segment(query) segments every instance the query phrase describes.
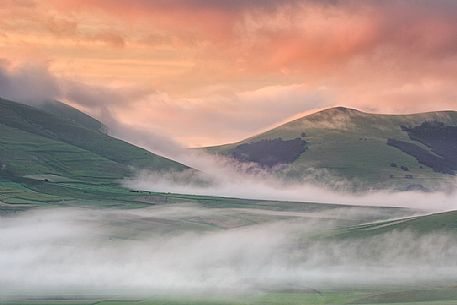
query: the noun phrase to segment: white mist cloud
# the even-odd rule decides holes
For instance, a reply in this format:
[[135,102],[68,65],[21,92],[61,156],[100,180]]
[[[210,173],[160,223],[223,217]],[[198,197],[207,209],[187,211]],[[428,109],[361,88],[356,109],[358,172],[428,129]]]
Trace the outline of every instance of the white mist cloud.
[[202,223],[209,219],[221,224],[242,218],[246,219],[246,214],[222,209],[215,210],[185,206],[165,207],[138,210],[44,209],[8,217],[0,216],[0,284],[3,294],[56,294],[70,292],[116,295],[153,294],[163,292],[181,293],[247,291],[262,289],[319,289],[371,285],[425,283],[433,281],[457,281],[457,245],[455,237],[437,233],[422,236],[409,232],[396,232],[364,239],[346,240],[318,240],[306,238],[312,234],[332,227],[330,222],[292,217],[286,219],[275,218],[270,221],[224,229],[207,226],[205,230],[190,225],[198,219]]
[[308,168],[304,180],[294,180],[281,178],[271,172],[260,168],[254,164],[246,163],[240,163],[232,159],[208,154],[201,151],[178,150],[175,154],[169,156],[200,171],[199,173],[192,172],[160,172],[138,171],[136,177],[127,179],[123,182],[126,187],[141,190],[230,197],[256,199],[329,203],[368,206],[389,206],[440,211],[457,209],[457,193],[453,191],[420,192],[416,191],[377,190],[354,192],[351,182],[335,176],[323,170]]

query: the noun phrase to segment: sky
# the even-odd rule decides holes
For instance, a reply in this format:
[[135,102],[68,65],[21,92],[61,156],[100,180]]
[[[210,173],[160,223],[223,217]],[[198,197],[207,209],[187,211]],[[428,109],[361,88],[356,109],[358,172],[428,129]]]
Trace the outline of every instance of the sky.
[[48,99],[59,99],[93,115],[109,125],[122,126],[172,139],[185,146],[205,146],[237,141],[315,110],[335,106],[345,106],[376,113],[406,113],[450,109],[457,110],[457,0],[390,0],[384,1],[290,0],[59,0],[1,0],[0,5],[0,96],[33,104]]

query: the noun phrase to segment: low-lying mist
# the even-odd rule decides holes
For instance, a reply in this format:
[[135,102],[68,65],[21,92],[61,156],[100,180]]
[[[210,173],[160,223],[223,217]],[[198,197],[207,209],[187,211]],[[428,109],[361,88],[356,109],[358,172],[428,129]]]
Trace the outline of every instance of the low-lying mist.
[[418,191],[400,191],[393,189],[374,189],[366,188],[361,191],[355,191],[350,181],[335,176],[324,170],[306,169],[306,173],[302,179],[286,179],[276,174],[270,170],[266,170],[251,163],[240,163],[231,159],[194,151],[188,153],[184,156],[180,154],[182,161],[199,171],[189,170],[182,172],[155,172],[139,170],[134,178],[127,179],[122,183],[127,187],[138,190],[217,196],[256,199],[329,203],[368,206],[390,206],[441,211],[457,209],[457,194],[453,188],[441,191],[428,192]]
[[175,173],[165,172],[150,172],[138,169],[136,176],[123,182],[125,186],[139,190],[233,197],[257,199],[319,202],[359,205],[382,206],[397,206],[438,211],[452,210],[457,209],[457,181],[451,177],[442,183],[437,183],[436,187],[437,191],[430,192],[416,191],[400,191],[394,187],[379,187],[373,188],[370,182],[362,179],[351,181],[325,170],[309,168],[291,169],[300,173],[300,179],[283,179],[284,175],[274,173],[283,171],[282,167],[266,170],[252,163],[240,163],[235,160],[218,155],[206,153],[203,149],[187,149],[171,139],[146,131],[125,126],[116,121],[110,120],[110,130],[113,135],[125,139],[139,146],[187,165],[196,170]]
[[67,293],[90,294],[125,295],[166,293],[243,292],[266,290],[343,288],[348,287],[421,284],[439,281],[457,281],[457,240],[455,236],[437,233],[422,235],[404,231],[357,239],[316,238],[322,233],[339,227],[338,215],[310,218],[305,216],[275,217],[260,221],[254,209],[245,213],[228,209],[213,209],[187,205],[170,205],[134,210],[55,208],[36,209],[12,216],[0,216],[0,285],[2,294],[34,295]]

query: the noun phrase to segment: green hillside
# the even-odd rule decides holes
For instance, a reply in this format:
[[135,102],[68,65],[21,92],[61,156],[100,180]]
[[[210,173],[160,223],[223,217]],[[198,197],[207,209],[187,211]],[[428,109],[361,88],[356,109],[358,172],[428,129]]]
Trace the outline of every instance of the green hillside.
[[68,144],[74,147],[88,151],[101,157],[119,164],[125,168],[128,166],[139,167],[156,170],[183,169],[186,167],[169,159],[158,156],[121,140],[108,136],[99,129],[90,128],[84,125],[78,120],[71,120],[67,117],[62,115],[54,115],[27,105],[20,104],[2,99],[0,102],[0,121],[2,125],[37,136],[46,138],[51,140]]
[[[92,222],[97,222],[97,248],[105,249],[109,245],[122,251],[122,245],[127,245],[136,262],[142,259],[134,247],[140,242],[150,243],[152,236],[174,237],[183,234],[191,240],[192,236],[209,236],[220,233],[223,244],[215,242],[215,248],[223,246],[222,251],[228,251],[227,242],[236,244],[235,237],[247,245],[244,235],[254,234],[262,250],[263,236],[258,233],[259,228],[296,228],[288,233],[297,244],[287,256],[296,257],[308,243],[328,244],[370,239],[404,230],[426,235],[435,232],[457,234],[456,212],[416,216],[417,211],[400,208],[366,207],[317,203],[289,202],[175,194],[130,190],[119,186],[119,180],[132,174],[131,167],[159,170],[181,170],[187,167],[106,135],[101,123],[70,107],[55,102],[40,109],[0,99],[0,214],[1,220],[20,219],[31,215],[58,211],[57,207],[97,207],[86,211],[84,223],[90,227]],[[27,287],[0,289],[0,304],[148,304],[152,305],[225,304],[256,305],[317,304],[457,304],[455,281],[391,287],[391,285],[320,289],[292,283],[269,287],[267,278],[266,286],[234,296],[226,295],[155,295],[143,294],[122,296],[122,291],[112,295],[96,287],[88,293],[83,290],[47,291],[43,294]],[[367,165],[360,165],[355,158],[363,158],[369,149],[374,153],[383,154],[387,151],[392,155],[376,165],[403,172],[401,165],[410,167],[409,172],[423,170],[427,175],[448,176],[420,163],[412,156],[395,147],[387,145],[387,139],[407,141],[431,151],[429,146],[412,139],[403,125],[413,127],[430,118],[399,122],[389,123],[376,122],[388,126],[381,131],[374,128],[375,122],[352,123],[350,132],[316,126],[308,121],[302,122],[305,128],[296,122],[284,129],[270,132],[244,142],[268,140],[254,150],[261,155],[269,146],[280,156],[285,153],[292,163],[301,162],[303,167],[308,153],[317,161],[338,164],[337,154],[349,150],[345,156],[349,158],[350,144],[362,151],[352,153],[353,157],[346,165],[349,171],[377,170]],[[83,238],[74,240],[71,234],[46,252],[52,262],[52,253],[76,244],[75,248],[84,247]],[[440,122],[453,123],[455,113],[444,114]],[[430,141],[418,129],[414,134],[419,140]],[[278,160],[263,154],[265,163],[273,164]],[[437,152],[447,157],[445,147],[435,145]],[[43,231],[38,231],[39,244],[47,242],[42,237]],[[184,258],[192,261],[192,246]],[[67,272],[61,263],[64,259],[58,256],[58,267]],[[396,161],[397,168],[391,167],[383,163]],[[50,267],[45,274],[51,278],[54,272]],[[367,142],[377,146],[369,148],[360,144]],[[102,210],[107,211],[102,218],[95,215]],[[342,147],[337,153],[324,150]],[[85,239],[92,240],[93,236],[84,232]],[[359,127],[367,123],[372,129]],[[29,224],[31,218],[26,218],[28,227],[35,223]],[[82,259],[82,270],[87,270]],[[217,148],[222,152],[229,147]],[[431,127],[441,129],[441,124]]]
[[[337,107],[318,112],[287,123],[271,130],[236,143],[207,148],[210,152],[232,156],[238,159],[256,162],[262,165],[270,163],[286,163],[287,167],[281,171],[289,177],[301,177],[311,168],[325,170],[332,175],[370,186],[396,186],[406,188],[434,187],[449,180],[455,173],[457,162],[451,157],[457,155],[457,112],[451,111],[434,112],[406,115],[389,115],[371,114],[352,109]],[[433,142],[435,134],[445,137]],[[294,148],[300,140],[302,145],[300,149]],[[277,144],[285,146],[282,150],[277,148]],[[440,147],[439,143],[445,143],[446,147]]]
[[45,112],[73,122],[88,128],[91,129],[103,131],[105,127],[101,122],[84,113],[79,110],[61,102],[57,101],[46,101],[48,102],[38,103],[35,107]]
[[[146,169],[162,171],[187,169],[187,167],[174,161],[164,158],[105,134],[101,123],[71,107],[55,102],[42,106],[44,110],[6,100],[0,98],[0,201],[12,203],[28,203],[57,201],[71,197],[82,198],[85,193],[90,194],[93,187],[117,187],[120,180],[133,174],[134,169]],[[68,189],[68,183],[74,184]]]

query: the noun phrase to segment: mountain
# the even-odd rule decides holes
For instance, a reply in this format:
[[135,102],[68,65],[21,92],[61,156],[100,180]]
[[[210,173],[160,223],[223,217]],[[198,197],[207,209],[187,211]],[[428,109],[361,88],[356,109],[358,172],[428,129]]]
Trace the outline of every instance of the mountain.
[[230,156],[242,162],[254,162],[265,168],[277,168],[281,165],[280,173],[289,177],[302,177],[314,170],[323,170],[328,174],[371,187],[397,186],[403,188],[424,190],[450,181],[457,172],[457,111],[443,111],[404,115],[373,114],[342,107],[328,109],[294,120],[268,131],[236,143],[206,148],[209,152]]
[[60,189],[56,192],[51,190],[57,187],[62,187],[66,183],[75,183],[81,192],[88,192],[80,186],[90,187],[94,185],[117,186],[120,180],[132,175],[136,169],[147,169],[157,171],[177,171],[188,169],[188,167],[169,159],[159,156],[148,151],[107,135],[102,124],[89,116],[67,105],[57,102],[52,102],[35,107],[3,99],[0,100],[0,201],[5,202],[10,194],[20,191],[19,202],[39,199],[44,194],[61,196]]
[[81,125],[87,128],[102,131],[103,131],[107,128],[99,121],[79,110],[61,102],[57,101],[46,101],[33,106],[45,112],[73,122],[79,125]]

